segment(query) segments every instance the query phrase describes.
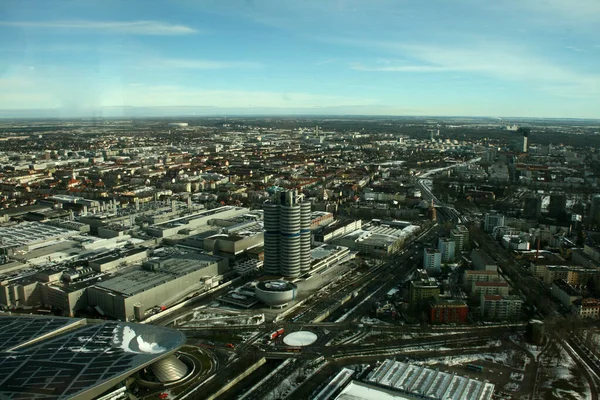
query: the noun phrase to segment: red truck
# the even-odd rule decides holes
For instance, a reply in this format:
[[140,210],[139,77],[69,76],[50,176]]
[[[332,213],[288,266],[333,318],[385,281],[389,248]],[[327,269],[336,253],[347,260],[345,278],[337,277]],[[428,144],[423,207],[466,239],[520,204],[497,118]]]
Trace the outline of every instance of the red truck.
[[267,340],[273,340],[277,338],[278,337],[282,336],[284,332],[285,332],[283,328],[281,328],[273,332],[269,335],[267,336]]

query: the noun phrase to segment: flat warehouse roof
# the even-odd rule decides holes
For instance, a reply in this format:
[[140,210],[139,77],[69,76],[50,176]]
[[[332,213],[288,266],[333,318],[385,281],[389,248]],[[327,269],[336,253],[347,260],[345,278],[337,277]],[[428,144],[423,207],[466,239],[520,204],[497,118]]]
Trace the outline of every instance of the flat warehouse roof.
[[150,271],[145,269],[137,268],[115,276],[103,282],[97,283],[95,286],[114,293],[126,296],[132,296],[182,276],[184,276],[218,262],[220,258],[202,254],[187,254],[163,260],[161,266],[157,266],[156,270]]

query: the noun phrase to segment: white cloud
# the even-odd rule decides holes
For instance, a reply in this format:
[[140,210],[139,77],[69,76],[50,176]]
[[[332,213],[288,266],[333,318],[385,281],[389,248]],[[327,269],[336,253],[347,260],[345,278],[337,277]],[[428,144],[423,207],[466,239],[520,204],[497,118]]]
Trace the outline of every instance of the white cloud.
[[209,89],[196,86],[174,85],[155,85],[135,79],[128,82],[108,74],[92,74],[74,69],[54,68],[29,70],[26,66],[10,70],[10,75],[0,78],[0,109],[56,108],[65,110],[94,109],[105,107],[195,107],[248,108],[265,107],[285,109],[290,108],[318,108],[327,107],[362,106],[374,104],[374,100],[362,97],[352,97],[296,91],[287,92],[281,91],[258,91],[219,89]]
[[561,20],[572,20],[580,22],[578,23],[593,21],[597,23],[600,18],[600,2],[597,0],[578,0],[574,1],[556,0],[512,0],[515,7],[525,8],[540,14],[551,14],[557,17],[557,23]]
[[429,72],[439,72],[458,71],[457,69],[440,66],[422,65],[398,65],[376,66],[367,66],[361,63],[351,63],[350,65],[352,69],[359,71],[384,72],[413,72],[417,73],[422,72],[428,73]]
[[555,64],[551,61],[535,56],[520,46],[488,42],[483,45],[474,44],[469,47],[456,47],[388,42],[384,41],[353,41],[345,39],[330,39],[335,43],[380,50],[404,59],[414,60],[410,65],[405,63],[393,63],[382,65],[377,60],[370,65],[359,63],[349,63],[353,70],[407,73],[463,72],[496,78],[508,81],[515,81],[559,95],[590,96],[600,96],[600,74],[581,72]]
[[183,25],[176,25],[158,21],[90,21],[78,20],[75,21],[0,21],[0,26],[11,26],[23,28],[57,29],[68,30],[82,30],[97,31],[105,33],[115,33],[141,35],[185,35],[197,33],[196,29]]
[[179,86],[165,85],[139,85],[133,88],[119,87],[114,89],[102,102],[102,106],[121,106],[151,107],[164,106],[169,107],[184,106],[227,107],[246,108],[244,107],[311,108],[341,106],[356,106],[372,104],[374,100],[333,95],[296,92],[251,91],[241,90],[221,90],[194,88],[187,88]]
[[214,69],[237,68],[258,68],[262,66],[262,64],[257,62],[241,61],[221,61],[209,60],[187,59],[178,59],[161,58],[157,59],[150,59],[137,63],[139,67],[178,69]]

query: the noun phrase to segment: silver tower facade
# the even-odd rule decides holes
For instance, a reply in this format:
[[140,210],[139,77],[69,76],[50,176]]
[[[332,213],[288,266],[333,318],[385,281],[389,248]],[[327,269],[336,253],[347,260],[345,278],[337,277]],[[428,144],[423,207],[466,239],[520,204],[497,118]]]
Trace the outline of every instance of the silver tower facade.
[[310,233],[311,215],[311,203],[304,201],[303,195],[299,195],[297,191],[287,190],[277,193],[274,198],[264,203],[264,226],[265,230],[264,245],[264,269],[267,274],[274,275],[281,275],[287,277],[296,277],[310,270],[310,251],[311,237]]

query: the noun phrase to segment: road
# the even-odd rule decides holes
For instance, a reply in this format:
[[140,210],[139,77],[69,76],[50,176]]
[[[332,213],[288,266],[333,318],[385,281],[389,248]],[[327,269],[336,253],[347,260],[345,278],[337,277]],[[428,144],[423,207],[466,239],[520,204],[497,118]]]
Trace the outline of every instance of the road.
[[[396,325],[360,326],[357,318],[366,314],[372,302],[398,283],[404,281],[421,264],[420,247],[414,238],[399,254],[361,274],[348,275],[346,280],[331,289],[325,296],[315,297],[315,301],[308,301],[301,312],[289,316],[283,321],[255,326],[227,327],[231,330],[250,329],[259,331],[255,338],[239,346],[234,350],[239,360],[244,359],[243,364],[260,357],[275,358],[312,359],[323,356],[329,360],[354,359],[364,360],[406,354],[413,356],[420,354],[438,354],[446,350],[453,354],[464,353],[470,346],[473,351],[480,352],[476,347],[485,348],[494,340],[524,329],[524,324],[442,327],[400,326]],[[560,309],[546,286],[527,271],[500,245],[452,206],[441,202],[431,191],[428,178],[444,169],[431,170],[414,180],[424,198],[436,202],[439,222],[450,221],[467,224],[472,238],[476,236],[481,247],[500,265],[500,271],[521,294],[532,304],[536,306],[541,316],[553,318],[560,316]],[[263,344],[261,338],[281,326],[287,333],[303,329],[318,331],[320,337],[317,343],[298,352],[290,352],[288,347],[279,341],[275,346]],[[592,358],[588,351],[577,341],[572,339],[562,342],[574,359],[584,368],[591,387],[593,399],[597,399],[597,387],[600,374],[600,360]],[[250,399],[262,398],[271,391],[298,366],[291,361],[275,373],[272,378],[258,386],[244,398]],[[414,338],[397,340],[369,339],[372,330],[390,334],[408,332],[415,334]],[[333,346],[326,345],[343,331],[355,331],[354,335]],[[438,233],[434,226],[419,237],[426,242]],[[239,370],[243,368],[242,361],[235,361],[227,366]],[[190,336],[194,336],[194,330],[182,329]],[[223,379],[232,371],[221,371]],[[464,165],[479,161],[474,159],[459,165]],[[222,329],[222,327],[207,327],[203,329]],[[443,169],[455,168],[456,164]]]

